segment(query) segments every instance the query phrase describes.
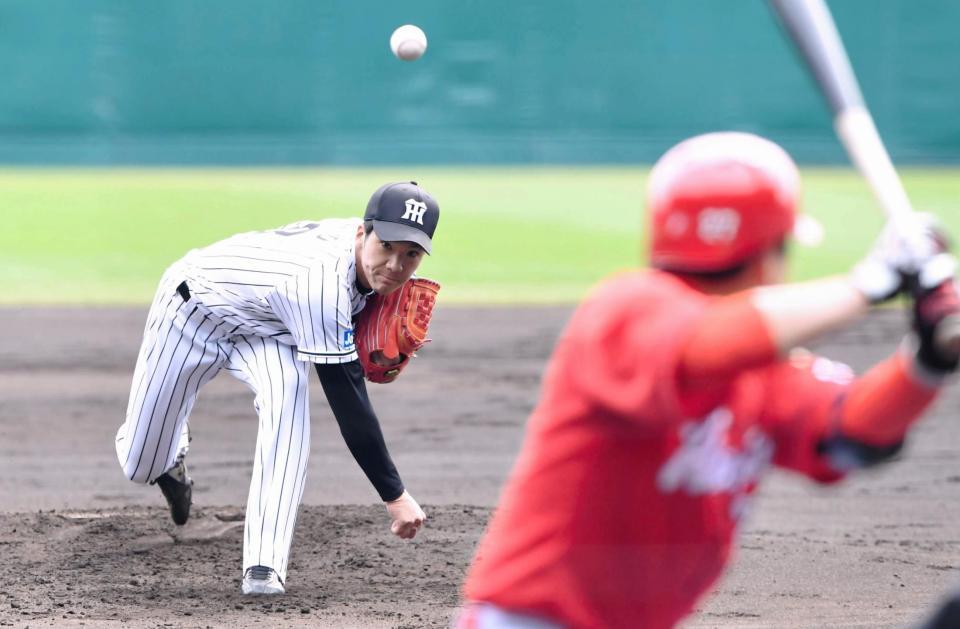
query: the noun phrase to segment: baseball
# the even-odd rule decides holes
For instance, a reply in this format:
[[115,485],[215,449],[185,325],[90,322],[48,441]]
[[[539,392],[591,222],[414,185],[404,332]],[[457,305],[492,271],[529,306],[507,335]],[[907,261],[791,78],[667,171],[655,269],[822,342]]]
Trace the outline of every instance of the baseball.
[[425,34],[422,29],[414,25],[408,24],[398,27],[392,34],[390,40],[390,47],[394,55],[398,58],[405,61],[412,61],[421,57],[424,53],[427,47],[427,39]]

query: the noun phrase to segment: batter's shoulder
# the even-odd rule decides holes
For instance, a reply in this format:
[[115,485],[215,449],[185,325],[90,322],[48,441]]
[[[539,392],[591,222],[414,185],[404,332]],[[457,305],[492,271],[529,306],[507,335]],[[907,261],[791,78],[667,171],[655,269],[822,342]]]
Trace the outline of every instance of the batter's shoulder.
[[704,296],[691,288],[674,275],[656,270],[631,270],[615,274],[600,282],[591,292],[586,300],[607,303],[615,303],[630,304],[638,301],[664,304],[663,300],[704,300]]
[[604,280],[596,286],[575,311],[571,319],[569,329],[579,330],[578,334],[606,336],[617,331],[624,332],[637,326],[654,328],[673,327],[678,321],[688,321],[692,313],[701,312],[708,299],[700,293],[691,289],[671,275],[657,271],[638,270],[619,273]]

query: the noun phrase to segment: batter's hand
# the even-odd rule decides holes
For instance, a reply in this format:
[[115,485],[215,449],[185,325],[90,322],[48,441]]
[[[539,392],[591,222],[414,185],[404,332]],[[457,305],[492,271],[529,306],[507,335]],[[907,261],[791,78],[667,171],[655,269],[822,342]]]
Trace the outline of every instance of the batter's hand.
[[414,498],[405,490],[400,497],[385,504],[391,519],[391,532],[403,539],[412,539],[425,521],[426,515]]
[[929,260],[909,282],[913,298],[912,321],[912,328],[919,342],[916,357],[918,362],[934,374],[945,375],[956,372],[960,363],[960,348],[953,346],[944,346],[943,342],[938,342],[938,333],[943,325],[955,325],[960,315],[960,297],[955,277],[958,261],[949,253],[942,253]]
[[888,222],[865,258],[854,267],[850,274],[851,283],[874,305],[892,298],[903,290],[905,278],[916,275],[932,258],[947,250],[948,242],[940,225],[932,214],[912,213],[901,220]]

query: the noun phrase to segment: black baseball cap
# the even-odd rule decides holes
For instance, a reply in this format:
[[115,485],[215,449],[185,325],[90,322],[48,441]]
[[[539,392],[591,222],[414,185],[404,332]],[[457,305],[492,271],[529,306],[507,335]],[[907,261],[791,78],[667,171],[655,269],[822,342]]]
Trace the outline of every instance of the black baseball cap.
[[439,220],[439,207],[435,199],[415,182],[387,183],[375,191],[369,201],[363,219],[372,221],[374,231],[382,241],[409,241],[420,245],[427,254],[431,253],[432,238]]

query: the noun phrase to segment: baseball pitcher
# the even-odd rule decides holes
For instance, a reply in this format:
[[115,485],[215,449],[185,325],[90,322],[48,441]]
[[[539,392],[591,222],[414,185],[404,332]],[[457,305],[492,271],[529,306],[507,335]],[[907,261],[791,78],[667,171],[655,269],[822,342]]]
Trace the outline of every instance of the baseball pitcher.
[[393,534],[412,539],[426,516],[405,488],[389,454],[378,421],[367,394],[364,377],[379,382],[393,381],[423,342],[439,285],[413,276],[425,253],[429,255],[440,212],[436,201],[413,181],[383,185],[370,198],[363,220],[339,219],[295,223],[275,230],[240,234],[189,253],[165,271],[150,311],[134,374],[126,419],[116,436],[116,451],[125,475],[134,482],[157,484],[167,500],[173,521],[182,526],[189,516],[193,488],[184,461],[189,445],[188,417],[200,388],[223,369],[246,384],[254,392],[259,428],[245,520],[242,591],[246,594],[283,594],[296,515],[303,494],[310,443],[308,368],[313,364],[347,446],[387,506]]
[[[713,133],[689,139],[667,152],[654,167],[649,183],[652,270],[622,273],[600,284],[572,316],[546,369],[541,398],[529,421],[525,443],[467,577],[461,628],[669,628],[691,612],[728,564],[734,533],[764,472],[773,464],[829,484],[853,470],[885,461],[901,448],[907,433],[957,365],[957,356],[945,355],[933,340],[938,323],[960,308],[952,288],[954,262],[929,224],[917,225],[924,237],[905,243],[888,227],[866,259],[848,275],[784,285],[785,243],[796,222],[800,175],[791,159],[778,145],[748,133]],[[859,378],[846,366],[798,349],[801,344],[861,316],[869,306],[903,292],[911,296],[913,328],[897,351]]]

